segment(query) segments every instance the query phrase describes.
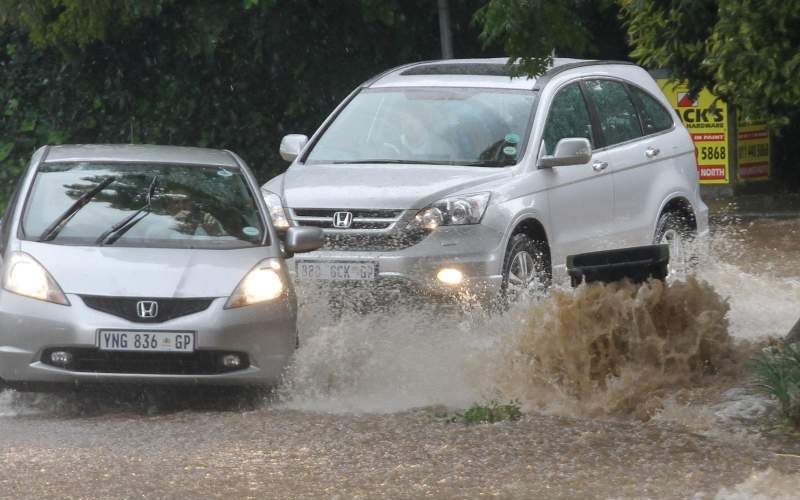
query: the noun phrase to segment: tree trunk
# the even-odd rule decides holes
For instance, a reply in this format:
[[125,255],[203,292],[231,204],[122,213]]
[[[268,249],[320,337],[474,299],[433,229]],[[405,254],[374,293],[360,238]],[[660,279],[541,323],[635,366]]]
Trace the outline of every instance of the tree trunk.
[[439,15],[438,15],[440,31],[441,53],[443,59],[450,59],[454,58],[452,44],[452,34],[450,28],[450,14],[448,0],[438,0],[438,7]]

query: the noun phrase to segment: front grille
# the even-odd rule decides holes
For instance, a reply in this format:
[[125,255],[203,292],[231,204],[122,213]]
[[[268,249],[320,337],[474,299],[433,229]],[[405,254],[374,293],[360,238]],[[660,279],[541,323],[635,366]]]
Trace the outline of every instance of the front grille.
[[[410,227],[409,223],[416,214],[416,210],[384,209],[336,209],[297,208],[291,209],[290,216],[298,225],[320,227],[325,230],[325,244],[322,250],[353,251],[391,251],[407,248],[418,243],[427,236],[428,232],[417,228]],[[351,226],[346,229],[332,227],[335,212],[351,212],[353,217]]]
[[352,222],[349,228],[342,230],[385,230],[390,228],[399,220],[403,213],[403,210],[386,209],[327,209],[305,208],[297,208],[291,210],[293,220],[303,226],[311,226],[334,229],[333,220],[335,212],[348,212],[352,214]]
[[[65,367],[58,366],[69,371],[92,373],[120,373],[143,374],[184,375],[207,375],[220,374],[249,368],[249,358],[245,353],[235,352],[202,350],[191,353],[125,352],[103,351],[93,348],[52,348],[45,351],[40,360],[46,364],[51,365],[50,356],[53,351],[69,351],[73,357],[72,361]],[[237,354],[242,362],[238,368],[226,368],[220,363],[220,358],[227,354]]]
[[[87,306],[93,309],[126,319],[133,322],[144,323],[158,323],[207,310],[214,298],[146,298],[118,297],[82,295],[80,297]],[[155,301],[158,305],[158,314],[153,318],[140,318],[137,312],[137,303],[141,301]]]
[[405,230],[381,234],[349,234],[345,232],[331,232],[325,234],[325,242],[323,249],[329,250],[350,251],[390,251],[399,250],[410,247],[420,242],[427,236],[428,232],[421,230]]

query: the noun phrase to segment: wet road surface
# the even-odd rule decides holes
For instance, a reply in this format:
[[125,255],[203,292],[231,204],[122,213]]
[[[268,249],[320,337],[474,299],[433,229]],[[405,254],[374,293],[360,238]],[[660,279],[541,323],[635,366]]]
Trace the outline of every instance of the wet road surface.
[[[404,343],[398,343],[398,330],[377,331],[378,320],[343,325],[321,332],[306,332],[308,349],[298,355],[315,358],[296,389],[298,396],[264,402],[233,397],[217,400],[181,393],[151,392],[143,398],[138,392],[43,395],[0,394],[0,498],[382,498],[749,498],[797,498],[800,481],[800,439],[781,430],[772,402],[756,393],[743,373],[667,396],[655,417],[645,422],[634,416],[589,417],[529,411],[517,422],[472,425],[444,422],[432,406],[438,403],[457,408],[481,399],[480,360],[459,346],[480,336],[469,323],[422,332],[411,321]],[[789,328],[800,313],[800,251],[796,247],[800,223],[792,219],[724,221],[712,242],[712,261],[699,274],[730,302],[730,334],[738,342],[760,342]]]
[[430,412],[420,410],[379,416],[339,416],[287,410],[266,409],[249,412],[181,412],[163,416],[105,415],[88,418],[19,417],[4,422],[0,475],[0,490],[6,498],[299,498],[304,497],[345,498],[476,498],[483,495],[505,498],[690,498],[699,493],[715,494],[721,487],[739,484],[753,471],[771,468],[788,473],[799,466],[796,458],[776,456],[768,451],[697,435],[660,423],[643,424],[529,415],[519,422],[469,426],[436,422]]

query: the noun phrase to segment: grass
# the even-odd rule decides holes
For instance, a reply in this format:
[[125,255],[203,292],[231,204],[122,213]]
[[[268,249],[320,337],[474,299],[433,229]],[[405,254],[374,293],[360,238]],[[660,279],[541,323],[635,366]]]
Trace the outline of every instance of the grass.
[[765,349],[754,360],[751,366],[754,375],[760,387],[779,401],[783,415],[790,424],[800,431],[800,343],[795,343],[769,347]]
[[490,423],[495,423],[505,421],[515,421],[520,419],[522,415],[521,409],[519,403],[515,401],[505,404],[501,404],[496,401],[491,401],[486,404],[474,404],[469,408],[462,412],[446,412],[434,415],[439,419],[451,423],[457,423],[457,422],[469,424]]

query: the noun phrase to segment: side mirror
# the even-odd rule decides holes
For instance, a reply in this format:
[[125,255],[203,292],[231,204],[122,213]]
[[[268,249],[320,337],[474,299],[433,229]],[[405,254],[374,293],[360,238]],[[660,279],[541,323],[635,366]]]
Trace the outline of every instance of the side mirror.
[[280,155],[285,161],[292,162],[299,154],[308,142],[308,136],[301,134],[291,134],[284,136],[280,144],[280,150],[279,148]]
[[324,234],[322,229],[317,227],[289,227],[286,232],[284,250],[289,254],[309,252],[321,248],[324,244]]
[[591,150],[591,145],[588,139],[584,138],[563,138],[557,144],[553,156],[545,156],[540,159],[537,165],[540,168],[550,168],[558,166],[575,165],[582,165],[588,163],[591,159],[592,155]]

